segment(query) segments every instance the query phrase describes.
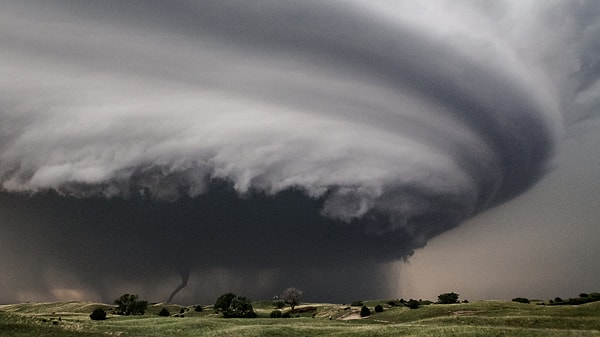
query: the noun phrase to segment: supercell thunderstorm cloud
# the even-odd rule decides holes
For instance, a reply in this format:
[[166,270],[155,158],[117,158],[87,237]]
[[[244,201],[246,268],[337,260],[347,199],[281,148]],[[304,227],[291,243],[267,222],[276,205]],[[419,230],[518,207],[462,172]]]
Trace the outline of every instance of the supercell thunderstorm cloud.
[[134,292],[154,301],[209,302],[226,291],[240,292],[255,298],[269,298],[291,284],[301,288],[314,300],[347,300],[390,295],[380,265],[408,258],[432,238],[483,212],[531,189],[550,169],[559,143],[572,125],[596,118],[600,95],[600,42],[599,3],[594,1],[461,1],[90,1],[5,1],[0,16],[0,249],[3,274],[0,301],[83,298],[111,301],[123,292]]

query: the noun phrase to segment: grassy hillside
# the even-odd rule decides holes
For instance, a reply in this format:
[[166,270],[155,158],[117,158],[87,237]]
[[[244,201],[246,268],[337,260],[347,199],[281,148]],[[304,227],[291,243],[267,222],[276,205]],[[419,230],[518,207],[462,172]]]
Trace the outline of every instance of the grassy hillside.
[[[274,308],[267,302],[257,302],[255,306],[259,319],[224,319],[214,314],[208,307],[201,312],[195,312],[193,307],[185,307],[176,305],[151,305],[144,316],[120,316],[109,314],[106,321],[91,321],[88,315],[98,307],[109,310],[113,306],[97,303],[71,302],[65,303],[29,303],[0,306],[0,336],[6,337],[29,336],[143,336],[147,337],[160,336],[248,336],[432,336],[600,336],[600,302],[574,306],[547,306],[509,302],[491,301],[446,305],[430,305],[412,310],[405,307],[391,307],[382,301],[385,311],[374,314],[373,306],[380,302],[370,300],[367,305],[371,306],[372,316],[362,319],[342,320],[346,318],[356,318],[359,308],[330,304],[308,304],[300,306],[302,313],[292,315],[301,317],[272,319],[267,317]],[[160,317],[156,315],[163,306],[173,314],[178,314],[183,309],[183,317]]]

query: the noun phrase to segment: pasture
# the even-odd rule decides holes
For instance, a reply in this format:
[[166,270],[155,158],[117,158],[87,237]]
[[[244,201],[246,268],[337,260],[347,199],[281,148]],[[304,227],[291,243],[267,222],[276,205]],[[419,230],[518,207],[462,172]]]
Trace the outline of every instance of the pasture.
[[[0,305],[0,337],[43,336],[69,337],[124,336],[154,337],[165,336],[195,337],[206,336],[234,336],[238,337],[269,336],[466,336],[600,336],[600,302],[577,305],[554,306],[498,301],[485,301],[445,305],[441,304],[426,305],[416,309],[389,305],[384,300],[364,302],[371,310],[371,316],[356,320],[360,307],[321,303],[302,304],[299,308],[300,313],[293,313],[291,318],[269,318],[270,311],[276,310],[269,301],[253,303],[259,318],[227,319],[215,314],[210,306],[205,306],[202,312],[194,312],[194,306],[187,306],[156,304],[149,305],[146,314],[137,316],[118,316],[110,313],[111,305],[82,302],[31,303]],[[93,321],[88,317],[95,308],[106,308],[109,312],[107,319],[102,321]],[[172,317],[159,317],[158,312],[164,307],[172,313]],[[384,307],[384,312],[375,313],[373,307],[378,304]]]

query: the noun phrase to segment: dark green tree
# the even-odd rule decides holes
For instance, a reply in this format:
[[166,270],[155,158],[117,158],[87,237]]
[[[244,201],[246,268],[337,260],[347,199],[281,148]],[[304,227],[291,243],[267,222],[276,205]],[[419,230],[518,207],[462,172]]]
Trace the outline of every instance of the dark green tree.
[[215,313],[224,312],[230,308],[232,301],[236,296],[235,294],[231,293],[228,293],[221,295],[217,300],[213,307],[215,312]]
[[406,302],[406,306],[407,306],[411,309],[418,309],[420,305],[418,300],[411,299],[410,300]]
[[168,311],[169,310],[163,307],[159,312],[158,315],[161,316],[166,317],[170,316],[170,312]]
[[523,303],[527,304],[530,303],[529,299],[521,297],[516,297],[518,298],[513,298],[512,301],[514,302]]
[[106,318],[106,313],[103,309],[99,308],[97,309],[95,309],[90,315],[90,319],[95,320],[105,320]]
[[238,296],[232,293],[227,293],[220,296],[214,306],[215,313],[221,312],[225,318],[252,318],[256,317],[256,313],[254,312],[253,307],[250,300],[242,296]]
[[365,317],[370,316],[371,313],[369,308],[366,306],[362,306],[360,311],[360,315],[361,317]]
[[116,313],[122,315],[143,315],[147,307],[147,301],[138,300],[138,295],[130,294],[124,294],[114,301],[114,303],[117,307]]
[[225,317],[240,318],[255,318],[256,314],[253,309],[251,302],[248,298],[241,296],[235,296],[232,301],[230,309],[225,312]]
[[441,304],[450,304],[459,303],[459,296],[457,293],[451,292],[449,293],[445,293],[438,295],[438,303]]

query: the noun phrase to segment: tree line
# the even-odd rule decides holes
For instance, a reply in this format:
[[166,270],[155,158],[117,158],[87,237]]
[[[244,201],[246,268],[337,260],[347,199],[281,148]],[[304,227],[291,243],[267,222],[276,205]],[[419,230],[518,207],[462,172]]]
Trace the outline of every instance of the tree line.
[[[220,314],[225,318],[253,318],[257,316],[252,305],[252,301],[247,297],[229,292],[218,297],[213,307],[214,314]],[[270,318],[284,318],[291,317],[290,313],[294,313],[297,306],[301,303],[303,292],[296,288],[291,287],[284,290],[280,296],[275,296],[273,304],[278,309],[271,311]],[[138,295],[132,294],[124,294],[114,300],[115,308],[112,313],[119,315],[144,315],[147,308],[148,302],[144,300],[140,300]],[[402,306],[417,310],[420,306],[435,304],[453,304],[460,303],[459,294],[452,292],[439,294],[437,302],[426,300],[405,299],[393,300],[386,303],[391,307]],[[582,293],[576,298],[563,299],[559,297],[546,301],[536,301],[538,305],[578,305],[593,302],[600,301],[600,293]],[[106,320],[107,313],[104,309],[98,308],[89,315],[92,320]],[[365,317],[371,315],[371,310],[360,301],[354,301],[350,306],[360,306],[360,316]],[[511,301],[522,303],[532,303],[529,299],[522,297],[516,297]],[[158,316],[171,316],[171,314],[165,307],[159,311]],[[384,310],[383,306],[378,305],[374,307],[375,312],[380,312]],[[284,313],[280,310],[287,304],[291,309]],[[201,305],[197,305],[194,310],[199,312],[203,310]],[[183,308],[178,317],[183,317]],[[461,303],[469,303],[466,299]]]
[[[226,318],[253,318],[257,316],[253,308],[251,300],[249,298],[229,292],[218,297],[213,307],[216,314],[221,314]],[[140,300],[138,295],[126,293],[114,300],[115,308],[113,313],[119,315],[144,315],[149,301]],[[282,292],[281,301],[276,301],[278,308],[283,308],[277,303],[287,304],[291,307],[290,311],[294,311],[295,307],[301,303],[302,291],[296,288],[287,288]],[[91,320],[105,320],[107,316],[106,310],[99,308],[93,311],[90,315]],[[164,306],[158,313],[159,316],[171,316],[170,312]],[[202,306],[195,306],[195,311],[202,311]]]

